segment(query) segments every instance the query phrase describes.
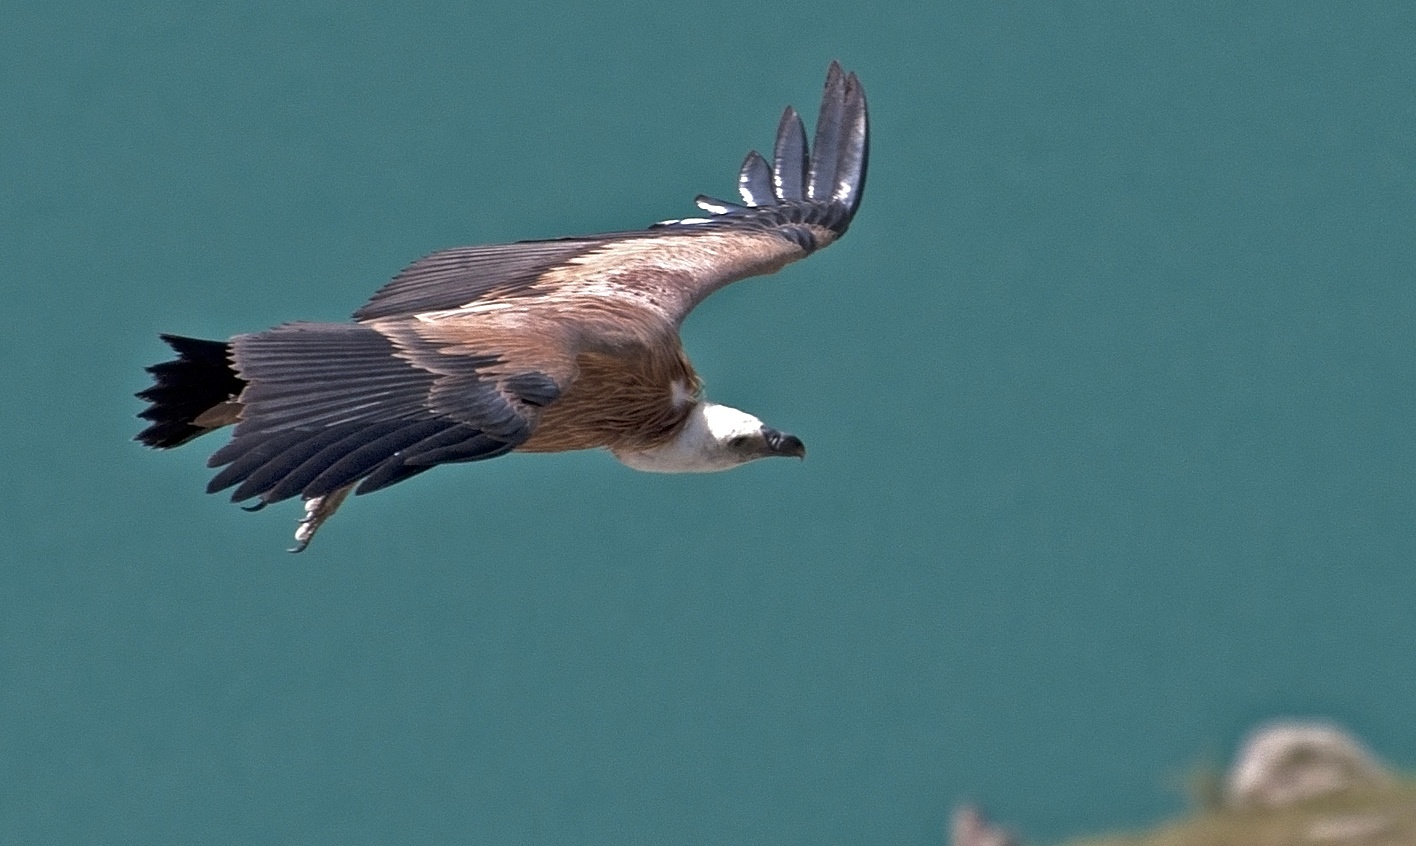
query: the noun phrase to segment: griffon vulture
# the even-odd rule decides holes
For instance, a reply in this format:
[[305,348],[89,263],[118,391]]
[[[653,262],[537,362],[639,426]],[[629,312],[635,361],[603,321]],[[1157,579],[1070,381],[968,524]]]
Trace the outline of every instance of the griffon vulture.
[[830,244],[845,233],[861,200],[867,168],[868,133],[865,95],[855,75],[831,64],[810,150],[800,116],[789,106],[780,120],[772,160],[750,151],[738,174],[739,203],[699,196],[695,204],[709,216],[662,222],[645,230],[444,250],[414,262],[373,295],[348,323],[292,323],[218,342],[163,334],[177,358],[148,368],[155,383],[136,396],[151,403],[139,416],[151,422],[136,438],[151,447],[170,448],[234,423],[234,438],[211,455],[211,493],[235,486],[233,501],[257,500],[250,510],[299,495],[306,509],[294,535],[299,552],[351,491],[369,494],[445,463],[477,461],[507,454],[606,448],[632,469],[667,473],[718,471],[768,456],[804,457],[803,442],[742,411],[708,401],[679,340],[679,325],[699,302],[728,283],[779,269]]

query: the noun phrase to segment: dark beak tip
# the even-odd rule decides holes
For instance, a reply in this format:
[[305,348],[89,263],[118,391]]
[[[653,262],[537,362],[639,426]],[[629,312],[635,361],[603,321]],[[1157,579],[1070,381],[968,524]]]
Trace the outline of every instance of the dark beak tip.
[[806,452],[805,444],[796,436],[784,433],[770,428],[764,427],[765,438],[772,455],[783,457],[794,457],[804,460]]

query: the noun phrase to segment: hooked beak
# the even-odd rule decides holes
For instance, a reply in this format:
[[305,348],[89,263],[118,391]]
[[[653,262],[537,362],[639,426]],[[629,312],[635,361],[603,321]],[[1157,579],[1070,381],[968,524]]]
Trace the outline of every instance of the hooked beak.
[[771,456],[794,457],[804,460],[806,450],[802,441],[795,436],[764,426],[762,431]]

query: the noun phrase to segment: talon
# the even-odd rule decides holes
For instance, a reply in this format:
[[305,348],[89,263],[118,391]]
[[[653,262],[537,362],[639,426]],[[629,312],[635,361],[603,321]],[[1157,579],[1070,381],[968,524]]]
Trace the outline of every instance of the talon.
[[338,508],[355,485],[352,483],[344,487],[323,495],[307,498],[304,503],[305,514],[298,520],[294,537],[296,545],[287,551],[291,553],[298,553],[304,550],[320,527]]
[[249,506],[243,505],[239,506],[244,511],[252,513],[257,512],[265,508],[269,503],[263,500],[258,502],[254,505]]

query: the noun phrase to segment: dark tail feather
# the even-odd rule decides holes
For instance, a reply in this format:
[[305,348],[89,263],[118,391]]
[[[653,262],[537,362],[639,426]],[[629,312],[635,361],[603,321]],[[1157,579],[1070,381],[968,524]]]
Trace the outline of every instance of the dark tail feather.
[[238,396],[246,384],[233,369],[228,358],[229,348],[227,342],[203,340],[165,334],[160,336],[178,355],[176,359],[145,368],[154,378],[154,385],[135,395],[151,405],[137,416],[153,423],[136,436],[136,440],[155,448],[170,448],[178,446],[221,425],[198,425],[195,420],[204,413]]

